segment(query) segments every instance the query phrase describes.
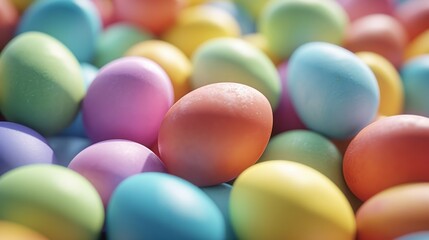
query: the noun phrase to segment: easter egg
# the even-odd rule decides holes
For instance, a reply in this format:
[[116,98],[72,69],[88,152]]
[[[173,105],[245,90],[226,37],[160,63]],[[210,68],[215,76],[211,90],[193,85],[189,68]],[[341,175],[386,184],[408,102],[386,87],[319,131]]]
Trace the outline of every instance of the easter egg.
[[73,158],[79,153],[86,148],[92,144],[90,140],[86,138],[69,136],[56,136],[47,138],[48,145],[52,148],[56,157],[56,161],[55,163],[62,166],[67,167]]
[[404,52],[407,42],[407,36],[405,30],[398,20],[388,15],[382,14],[373,14],[361,18],[353,22],[348,29],[344,43],[344,47],[353,52],[367,51],[376,53],[382,56],[391,62],[396,67],[400,67],[403,61]]
[[207,4],[223,10],[227,12],[232,16],[234,17],[240,28],[240,32],[242,35],[246,34],[253,33],[256,31],[256,27],[254,22],[252,18],[248,12],[240,5],[233,2],[227,1],[209,1]]
[[182,51],[173,45],[164,41],[158,40],[149,40],[137,44],[128,49],[125,55],[128,56],[138,56],[147,58],[155,62],[160,65],[167,74],[171,81],[174,90],[175,102],[182,97],[190,91],[189,77],[192,71],[192,66],[190,60],[186,57]]
[[429,55],[423,55],[423,56],[413,59],[409,61],[402,67],[400,71],[405,93],[405,101],[404,112],[407,113],[421,115],[429,117],[429,97],[428,93],[429,87],[429,82],[426,80],[429,76]]
[[184,0],[164,0],[160,1],[154,0],[113,0],[116,15],[119,21],[123,21],[131,23],[154,34],[160,34],[173,25],[176,21],[185,3]]
[[384,14],[393,15],[395,10],[394,1],[390,0],[336,0],[344,9],[347,13],[351,21],[353,21],[362,17],[373,14],[380,13]]
[[106,209],[111,196],[116,187],[126,178],[142,172],[165,172],[164,166],[160,159],[151,151],[144,146],[134,142],[126,140],[108,140],[91,145],[83,150],[73,158],[68,167],[77,172],[89,180],[96,189],[101,197],[101,198]]
[[104,219],[104,213],[102,203],[96,191],[88,181],[77,173],[64,167],[53,165],[47,165],[40,164],[36,165],[26,166],[15,169],[2,176],[0,183],[0,220],[11,221],[25,226],[41,233],[49,239],[76,240],[96,240],[100,234]]
[[3,0],[1,1],[0,2],[0,52],[7,43],[13,38],[15,30],[17,24],[19,19],[17,10],[15,8],[8,0]]
[[408,39],[412,40],[419,35],[425,31],[429,28],[429,2],[425,0],[413,0],[411,1],[409,0],[397,6],[395,17],[401,22],[408,34]]
[[416,57],[421,56],[419,55],[429,54],[429,46],[427,43],[429,40],[429,30],[425,31],[419,35],[412,41],[408,44],[405,50],[405,60],[409,60]]
[[83,102],[83,119],[85,128],[90,139],[96,142],[109,139],[125,139],[137,142],[149,147],[156,141],[161,123],[164,116],[173,103],[174,99],[174,95],[171,83],[165,72],[159,65],[148,59],[137,57],[127,57],[113,61],[101,69],[91,85]]
[[127,50],[132,46],[140,42],[148,40],[152,38],[151,34],[132,25],[123,23],[119,23],[112,25],[105,29],[100,36],[97,42],[94,60],[95,66],[101,67],[114,60],[122,57]]
[[389,61],[383,57],[375,53],[369,52],[360,52],[356,54],[363,62],[367,64],[375,76],[379,87],[380,93],[380,102],[378,112],[378,114],[386,116],[395,115],[402,113],[403,109],[404,101],[404,91],[402,82],[400,77],[397,71],[393,65]]
[[427,231],[429,228],[429,210],[427,206],[429,199],[429,183],[416,183],[414,184],[407,184],[390,188],[375,195],[366,201],[362,206],[357,213],[356,218],[359,239],[372,240],[386,240],[395,239],[406,234],[414,233],[420,231]]
[[292,130],[277,135],[271,138],[266,148],[264,153],[258,161],[262,162],[274,160],[286,160],[300,163],[308,166],[318,171],[330,179],[346,196],[354,209],[357,209],[361,203],[350,191],[345,183],[342,171],[342,156],[334,144],[326,138],[321,135],[311,131],[305,130]]
[[158,142],[159,152],[168,172],[183,178],[199,186],[211,186],[226,182],[238,176],[242,171],[256,162],[266,147],[271,133],[272,125],[272,112],[269,102],[260,92],[246,85],[235,83],[215,83],[197,89],[187,94],[174,104],[165,117],[160,128]]
[[84,95],[84,85],[80,67],[76,59],[72,54],[65,46],[55,39],[43,33],[31,32],[16,36],[6,47],[3,51],[0,57],[0,108],[5,118],[9,121],[17,122],[30,127],[44,135],[52,135],[60,131],[72,122],[78,110],[80,102]]
[[48,239],[37,232],[26,227],[15,223],[10,222],[0,221],[0,239],[15,240],[48,240]]
[[239,26],[236,20],[228,13],[215,7],[203,5],[204,6],[196,6],[185,9],[181,12],[177,21],[171,28],[162,35],[162,39],[178,47],[187,57],[191,58],[198,47],[207,41],[215,38],[226,37],[238,37],[240,34]]
[[219,210],[216,206],[204,192],[188,182],[180,178],[163,173],[143,173],[128,178],[119,185],[113,194],[107,213],[107,234],[110,240],[121,240],[125,239],[129,240],[152,239],[224,239],[225,235],[225,223]]
[[340,47],[327,43],[316,43],[305,44],[296,50],[289,61],[287,79],[287,88],[293,104],[300,118],[307,127],[312,130],[333,138],[343,139],[351,137],[368,124],[376,115],[379,104],[379,89],[376,79],[368,66],[352,53]]
[[92,0],[100,16],[100,17],[103,27],[107,27],[108,26],[116,21],[115,11],[114,7],[113,2],[112,0]]
[[280,80],[275,67],[266,55],[256,48],[242,40],[230,38],[223,38],[209,41],[200,47],[195,54],[192,60],[194,68],[191,79],[191,84],[194,89],[210,84],[221,82],[234,82],[244,84],[254,88],[261,92],[269,101],[274,110],[277,106],[280,96],[281,87]]
[[17,29],[18,34],[26,32],[35,31],[42,32],[52,36],[64,44],[76,57],[80,62],[91,62],[95,49],[97,39],[101,30],[101,22],[99,16],[95,7],[91,1],[71,0],[69,1],[37,1],[26,10],[22,16]]
[[313,169],[299,163],[284,161],[270,161],[254,165],[243,172],[237,179],[231,192],[230,207],[231,221],[239,239],[297,239],[308,240],[312,239],[327,240],[339,239],[344,240],[353,240],[356,227],[353,212],[347,200],[338,188],[325,176]]
[[362,200],[367,200],[372,196],[385,189],[401,184],[415,182],[428,181],[429,177],[427,171],[429,164],[427,157],[429,153],[429,149],[427,145],[429,137],[429,119],[425,117],[413,115],[397,115],[383,118],[372,123],[359,132],[349,145],[343,159],[343,170],[346,182],[350,189],[356,196]]
[[54,163],[56,160],[53,150],[49,146],[46,139],[34,130],[22,125],[10,122],[0,121],[0,175],[18,167],[26,165],[43,163],[48,164]]
[[318,41],[327,42],[340,45],[343,40],[348,22],[347,16],[343,9],[334,1],[292,0],[286,1],[272,1],[268,3],[262,13],[259,23],[261,33],[266,36],[271,51],[276,54],[282,59],[289,57],[295,49],[304,44],[310,42]]
[[427,231],[423,231],[414,233],[407,234],[402,236],[398,238],[395,238],[395,240],[424,240],[429,239],[429,231],[425,230]]

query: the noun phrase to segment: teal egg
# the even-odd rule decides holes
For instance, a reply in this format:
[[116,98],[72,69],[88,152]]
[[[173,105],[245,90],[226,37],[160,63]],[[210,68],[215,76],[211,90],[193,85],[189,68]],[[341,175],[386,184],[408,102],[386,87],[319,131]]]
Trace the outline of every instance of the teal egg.
[[4,116],[9,121],[16,122],[27,126],[35,130],[44,135],[52,135],[60,131],[72,122],[78,110],[80,103],[84,96],[84,82],[79,64],[75,57],[62,43],[50,36],[43,33],[33,32],[28,32],[15,37],[6,47],[3,51],[0,57],[0,109]]
[[273,109],[276,108],[280,99],[281,87],[280,78],[274,65],[266,55],[259,50],[243,40],[230,38],[219,38],[208,42],[198,48],[192,60],[194,68],[194,71],[191,77],[191,84],[194,89],[203,86],[214,83],[223,82],[232,82],[244,84],[254,88],[263,94],[269,101]]
[[310,129],[329,137],[337,139],[346,139],[354,136],[364,127],[370,123],[376,116],[380,100],[379,87],[376,79],[370,68],[353,53],[341,47],[332,44],[319,42],[304,44],[296,50],[289,60],[288,71],[288,91],[295,109],[303,123]]

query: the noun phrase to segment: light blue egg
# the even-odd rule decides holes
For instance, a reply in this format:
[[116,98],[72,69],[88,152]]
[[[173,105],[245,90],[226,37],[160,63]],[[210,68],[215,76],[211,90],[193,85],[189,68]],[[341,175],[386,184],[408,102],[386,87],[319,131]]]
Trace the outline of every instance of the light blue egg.
[[233,2],[225,1],[213,1],[206,4],[216,7],[223,10],[227,12],[236,19],[237,23],[239,24],[241,35],[251,34],[256,32],[256,25],[253,20],[250,14],[244,10],[241,6]]
[[429,117],[429,55],[423,55],[423,56],[415,58],[404,64],[400,72],[403,83],[405,95],[405,102],[404,111],[405,113],[421,115],[424,116]]
[[97,40],[102,28],[100,17],[95,7],[91,1],[83,0],[47,0],[43,1],[37,1],[33,4],[25,11],[17,28],[17,34],[32,31],[37,31],[46,33],[56,38],[69,48],[80,62],[89,62],[92,60]]
[[289,61],[288,72],[288,90],[293,104],[299,116],[308,128],[332,138],[343,139],[350,138],[373,120],[377,113],[379,102],[379,88],[375,77],[367,65],[366,65],[355,55],[351,52],[341,47],[329,43],[313,42],[301,46],[293,53]]
[[48,144],[52,149],[55,155],[56,159],[55,163],[62,166],[67,167],[73,158],[84,149],[91,145],[93,143],[89,139],[85,138],[78,137],[64,136],[60,136],[56,137],[51,137],[47,139]]
[[202,190],[188,182],[175,176],[163,173],[143,173],[127,178],[117,187],[112,196],[107,211],[107,233],[108,239],[113,240],[168,239],[200,240],[225,239],[225,223],[220,211],[213,202]]
[[421,231],[423,232],[418,232],[405,235],[395,239],[396,240],[428,240],[429,238],[429,231]]

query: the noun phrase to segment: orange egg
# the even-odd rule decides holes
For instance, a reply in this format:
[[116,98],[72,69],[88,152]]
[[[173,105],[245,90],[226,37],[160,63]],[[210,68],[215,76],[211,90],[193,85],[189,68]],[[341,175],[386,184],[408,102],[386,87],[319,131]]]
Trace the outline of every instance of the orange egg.
[[18,22],[18,13],[14,6],[8,1],[10,0],[0,0],[0,52],[3,48],[12,38],[14,36],[15,28]]
[[159,152],[168,172],[183,178],[199,186],[205,186],[216,185],[233,179],[259,159],[268,143],[272,127],[272,112],[270,104],[264,95],[255,89],[243,84],[233,83],[217,83],[201,87],[189,93],[176,102],[166,115],[160,129],[158,141]]
[[429,153],[429,118],[415,115],[394,115],[396,116],[384,117],[372,123],[359,132],[351,142],[348,147],[344,156],[343,163],[343,171],[346,182],[352,192],[359,198],[364,201],[383,190],[400,184],[425,181],[429,181],[429,173],[428,175],[429,163],[428,159]]
[[10,222],[0,221],[0,239],[5,240],[48,240],[48,239],[37,232],[26,227],[21,225]]
[[398,6],[396,11],[396,15],[405,28],[408,34],[409,39],[413,39],[422,33],[429,28],[429,1],[425,0],[410,0]]
[[372,14],[379,13],[393,15],[394,11],[394,4],[392,0],[337,0],[340,4],[346,11],[351,21],[353,21],[361,17]]

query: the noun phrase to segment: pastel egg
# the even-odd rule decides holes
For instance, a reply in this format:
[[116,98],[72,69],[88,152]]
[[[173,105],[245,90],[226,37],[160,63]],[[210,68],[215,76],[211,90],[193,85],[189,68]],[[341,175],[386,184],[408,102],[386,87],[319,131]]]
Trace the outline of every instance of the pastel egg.
[[137,57],[126,57],[114,61],[103,67],[88,89],[87,94],[83,102],[83,119],[85,128],[90,139],[96,142],[109,139],[125,139],[137,142],[146,146],[150,146],[155,143],[162,120],[164,116],[173,103],[174,99],[173,89],[170,81],[166,73],[159,65],[148,59]]
[[182,51],[173,45],[164,41],[158,40],[149,40],[137,44],[128,49],[124,56],[138,56],[147,58],[154,61],[162,67],[165,71],[169,77],[172,83],[174,91],[175,101],[176,101],[182,97],[191,90],[189,80],[192,70],[192,65],[190,61],[184,54]]
[[0,175],[1,175],[11,170],[21,166],[33,164],[42,164],[40,163],[50,164],[56,161],[53,150],[49,147],[45,138],[35,131],[25,126],[10,122],[0,121]]
[[429,40],[429,30],[425,31],[419,35],[412,41],[407,45],[405,52],[405,57],[404,55],[405,60],[409,60],[416,57],[421,56],[419,55],[429,54],[429,46],[427,43]]
[[404,91],[402,82],[398,72],[392,64],[388,60],[381,56],[375,53],[369,52],[358,52],[356,55],[365,63],[366,63],[374,74],[377,80],[378,85],[380,90],[380,102],[378,112],[378,114],[386,116],[395,115],[402,113],[403,109],[404,101]]
[[394,1],[390,0],[375,0],[377,1],[371,0],[338,0],[337,2],[344,8],[348,15],[351,21],[355,20],[368,15],[379,13],[383,14],[394,15],[395,7]]
[[17,10],[15,8],[9,1],[2,0],[1,2],[0,0],[0,52],[8,42],[13,38],[15,30],[17,24],[19,19]]
[[107,213],[107,234],[110,240],[168,239],[224,239],[225,235],[225,223],[219,210],[216,206],[204,192],[188,182],[180,178],[162,173],[143,173],[128,178],[120,184],[113,194]]
[[256,27],[254,22],[252,18],[248,12],[240,5],[233,2],[225,1],[210,1],[207,3],[209,6],[213,6],[223,10],[227,12],[232,16],[234,17],[238,24],[240,28],[240,32],[243,36],[245,34],[253,33],[256,31]]
[[77,173],[64,167],[53,165],[47,165],[39,164],[37,165],[25,166],[13,170],[2,176],[0,180],[0,219],[17,223],[25,226],[39,232],[50,239],[77,240],[94,240],[98,239],[104,220],[104,212],[101,200],[96,191],[88,181]]
[[[371,240],[410,239],[425,239],[423,238],[397,238],[407,234],[414,233],[420,231],[427,231],[429,228],[429,209],[426,207],[429,200],[429,183],[416,183],[414,184],[407,184],[390,188],[375,195],[366,201],[358,211],[356,217],[359,239]],[[428,236],[426,232],[426,237]]]
[[115,10],[118,20],[128,22],[157,35],[162,33],[176,22],[179,15],[185,4],[184,0],[164,0],[160,1],[146,0],[113,0]]
[[100,17],[103,27],[107,27],[108,26],[116,21],[115,11],[114,7],[113,2],[112,0],[92,0],[100,16]]
[[70,0],[72,1],[37,1],[29,7],[22,16],[17,31],[18,34],[26,32],[35,31],[46,33],[54,37],[64,44],[76,57],[80,62],[91,62],[95,49],[97,39],[101,30],[101,23],[99,16],[95,7],[91,1]]
[[368,66],[352,53],[343,48],[327,43],[316,43],[305,44],[296,50],[289,61],[287,79],[287,88],[293,104],[300,118],[308,128],[332,138],[343,139],[352,137],[360,130],[372,121],[376,115],[379,104],[379,88],[374,75],[371,71]]
[[305,130],[292,130],[277,135],[271,138],[266,148],[264,153],[258,161],[262,162],[274,160],[285,160],[297,162],[308,166],[318,171],[330,179],[346,196],[354,209],[357,209],[361,203],[349,190],[344,180],[342,169],[342,156],[334,144],[326,138],[321,135],[311,131]]
[[429,165],[427,158],[429,151],[427,144],[429,137],[429,119],[425,117],[413,115],[394,115],[396,116],[385,117],[378,120],[369,125],[359,132],[349,145],[343,159],[343,170],[346,182],[350,189],[356,196],[362,200],[367,200],[372,196],[385,189],[401,184],[415,182],[428,181],[429,179],[427,172]]
[[344,47],[353,52],[367,51],[376,53],[382,56],[391,62],[396,68],[400,67],[403,61],[404,52],[407,42],[407,35],[401,23],[391,16],[383,14],[373,14],[361,18],[353,22],[348,29],[344,43]]
[[191,79],[191,84],[194,89],[210,84],[220,82],[234,82],[244,84],[254,88],[261,92],[270,102],[273,109],[276,109],[280,96],[281,87],[280,80],[275,67],[265,54],[256,48],[242,40],[230,38],[213,39],[206,43],[199,48],[192,59],[194,70]]
[[284,161],[269,161],[254,165],[243,172],[234,183],[231,195],[230,211],[232,223],[239,239],[311,239],[330,240],[334,239],[351,240],[355,237],[356,226],[352,209],[341,191],[325,176],[313,169],[299,163]]
[[0,239],[15,240],[48,240],[48,239],[37,232],[26,227],[15,223],[3,221],[0,221]]
[[191,58],[198,47],[205,42],[211,39],[222,37],[238,37],[240,33],[239,27],[237,21],[228,13],[220,9],[210,6],[196,6],[185,9],[181,12],[175,25],[172,27],[162,35],[162,39],[178,47],[187,57]]
[[87,138],[68,136],[56,136],[47,138],[48,145],[51,147],[54,152],[56,157],[56,161],[55,163],[62,166],[67,167],[72,159],[79,153],[93,143]]
[[114,60],[122,57],[129,48],[138,43],[144,41],[154,38],[148,31],[141,30],[134,26],[129,24],[123,23],[116,23],[118,24],[111,25],[103,31],[99,38],[97,42],[94,60],[94,64],[99,67],[102,67],[108,63]]
[[256,162],[267,145],[272,130],[272,112],[268,100],[259,92],[255,89],[245,85],[236,83],[215,83],[197,89],[182,97],[168,112],[163,120],[159,134],[158,144],[161,157],[169,173],[183,178],[199,186],[212,186],[232,180],[239,175],[242,171]]
[[68,167],[77,172],[89,180],[99,193],[105,207],[107,208],[111,195],[117,186],[126,178],[142,172],[165,172],[164,166],[160,159],[151,151],[144,146],[134,142],[126,140],[108,140],[91,145],[83,150],[73,158]]
[[407,234],[402,236],[398,238],[395,238],[395,240],[424,240],[429,238],[429,231],[425,230],[427,231],[422,231],[414,233]]
[[340,45],[344,38],[348,20],[347,16],[343,9],[334,1],[317,1],[295,0],[288,1],[273,1],[269,2],[263,11],[259,23],[261,33],[267,37],[268,45],[272,52],[282,59],[288,58],[296,48],[308,42],[321,41]]
[[407,33],[409,39],[412,40],[425,31],[429,28],[429,2],[424,0],[414,0],[410,1],[406,1],[398,6],[395,13],[397,18],[403,25]]
[[76,59],[70,51],[62,44],[57,40],[43,33],[33,32],[29,32],[20,35],[14,38],[6,47],[3,51],[0,57],[0,109],[7,120],[20,123],[30,127],[44,135],[52,135],[60,131],[72,122],[78,110],[80,102],[84,95],[84,83],[80,67]]

